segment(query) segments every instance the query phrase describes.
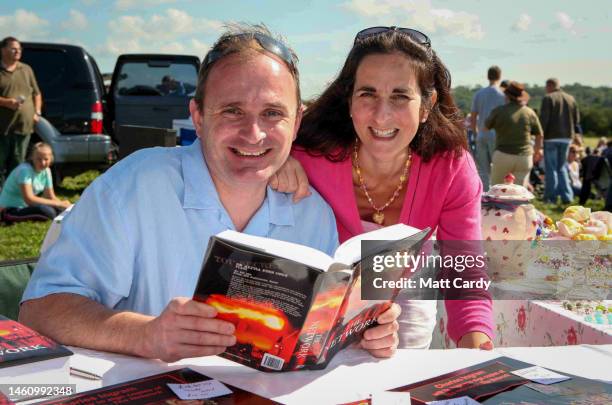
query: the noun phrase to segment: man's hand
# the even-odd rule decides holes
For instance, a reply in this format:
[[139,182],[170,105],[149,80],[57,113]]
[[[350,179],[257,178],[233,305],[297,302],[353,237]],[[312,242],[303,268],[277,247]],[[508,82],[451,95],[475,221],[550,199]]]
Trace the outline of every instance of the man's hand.
[[225,351],[227,347],[235,344],[237,339],[233,335],[235,329],[232,323],[214,318],[217,314],[216,309],[206,304],[182,297],[172,299],[161,315],[148,322],[144,329],[143,345],[144,357],[157,358],[167,362],[173,362],[181,359],[219,354]]
[[541,148],[536,148],[534,152],[533,159],[533,163],[536,164],[543,158],[543,149]]
[[398,332],[399,326],[397,319],[401,312],[401,307],[394,302],[391,307],[377,318],[379,325],[369,329],[364,332],[360,345],[364,349],[369,351],[373,356],[381,358],[387,358],[393,356],[397,348],[399,341]]
[[40,115],[36,113],[35,113],[33,117],[33,119],[34,123],[38,123],[40,120]]
[[293,202],[296,203],[306,197],[310,196],[309,185],[308,179],[306,174],[300,163],[295,159],[290,156],[287,160],[275,174],[270,178],[269,185],[276,191],[287,193],[294,193]]
[[8,98],[6,102],[5,100],[5,107],[6,107],[14,111],[18,110],[20,107],[22,103],[18,100],[14,98]]

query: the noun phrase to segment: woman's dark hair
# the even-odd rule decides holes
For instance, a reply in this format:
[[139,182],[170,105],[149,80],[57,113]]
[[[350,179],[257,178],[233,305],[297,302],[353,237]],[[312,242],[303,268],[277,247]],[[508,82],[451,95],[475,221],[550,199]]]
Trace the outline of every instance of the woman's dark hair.
[[[450,74],[442,62],[431,48],[417,44],[409,36],[393,30],[381,34],[367,37],[356,42],[351,50],[339,75],[323,93],[306,109],[295,144],[315,156],[323,156],[332,161],[341,161],[346,159],[350,154],[357,135],[349,115],[349,101],[352,95],[357,70],[361,62],[366,56],[374,54],[389,54],[399,52],[409,58],[413,66],[422,97],[422,108],[431,109],[426,122],[420,124],[415,137],[410,144],[412,150],[419,154],[426,163],[436,154],[444,152],[454,152],[458,156],[468,149],[462,114],[455,104],[450,89]],[[433,106],[429,105],[434,90],[437,94],[437,101]]]

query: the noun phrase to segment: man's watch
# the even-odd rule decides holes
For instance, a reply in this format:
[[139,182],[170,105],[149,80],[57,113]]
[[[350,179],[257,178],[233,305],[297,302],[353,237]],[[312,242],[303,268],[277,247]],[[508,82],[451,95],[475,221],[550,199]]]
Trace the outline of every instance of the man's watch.
[[41,116],[42,116],[41,112],[40,111],[36,111],[35,114],[36,115],[40,117]]

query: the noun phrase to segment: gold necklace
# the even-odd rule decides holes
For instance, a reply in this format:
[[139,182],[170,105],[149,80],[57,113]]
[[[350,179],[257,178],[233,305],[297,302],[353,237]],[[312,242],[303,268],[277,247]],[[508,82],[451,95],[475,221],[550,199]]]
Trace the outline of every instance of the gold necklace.
[[382,225],[385,217],[383,212],[399,195],[406,181],[409,168],[411,163],[412,153],[410,150],[402,174],[401,173],[399,183],[393,194],[382,207],[377,207],[368,192],[368,190],[362,175],[361,169],[359,165],[358,154],[359,146],[356,140],[354,147],[354,165],[358,178],[360,187],[365,195],[370,205],[375,211],[372,216],[372,220],[377,224]]

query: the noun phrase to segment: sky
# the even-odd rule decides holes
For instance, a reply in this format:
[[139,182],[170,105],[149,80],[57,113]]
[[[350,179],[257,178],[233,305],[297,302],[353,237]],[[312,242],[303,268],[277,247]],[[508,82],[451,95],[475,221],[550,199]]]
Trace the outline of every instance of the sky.
[[57,42],[81,45],[94,57],[103,72],[112,72],[117,56],[123,53],[173,53],[197,55],[202,59],[211,45],[223,30],[224,23],[240,21],[265,24],[274,32],[282,35],[298,53],[303,95],[308,98],[318,94],[337,74],[349,51],[356,33],[363,28],[380,25],[409,27],[423,31],[431,38],[432,46],[452,73],[453,85],[485,85],[487,68],[494,64],[501,66],[503,78],[542,85],[548,77],[558,77],[562,83],[580,83],[593,86],[612,86],[612,0],[515,0],[511,1],[483,0],[430,0],[248,1],[236,0],[231,2],[200,0],[22,0],[18,2],[2,0],[0,4],[0,37],[11,35],[23,41]]

